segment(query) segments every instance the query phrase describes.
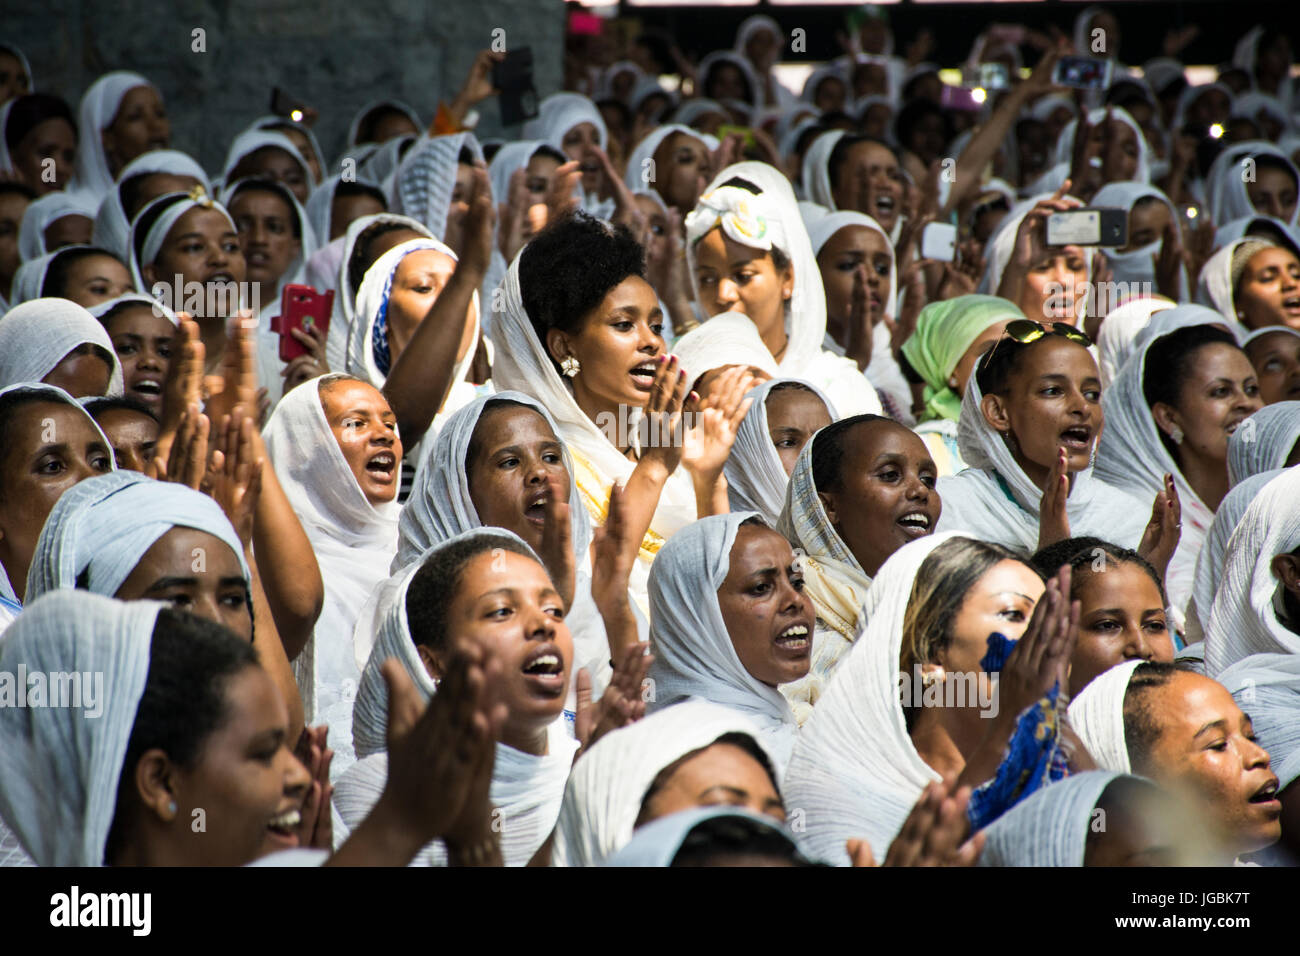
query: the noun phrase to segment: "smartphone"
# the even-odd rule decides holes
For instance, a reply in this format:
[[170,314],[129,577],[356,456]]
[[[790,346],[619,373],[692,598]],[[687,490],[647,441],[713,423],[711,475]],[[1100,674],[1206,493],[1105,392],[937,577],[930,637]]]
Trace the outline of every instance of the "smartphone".
[[295,122],[302,122],[306,111],[306,105],[302,102],[277,86],[272,91],[270,109],[273,114],[291,119]]
[[1083,208],[1049,214],[1046,224],[1046,243],[1050,246],[1064,246],[1068,245],[1121,247],[1127,244],[1127,211],[1122,208]]
[[968,88],[980,88],[990,92],[1004,90],[1009,86],[1009,76],[1006,66],[1000,63],[982,63],[975,67],[967,67],[962,69],[962,86]]
[[279,357],[284,363],[308,353],[308,348],[291,335],[290,329],[299,328],[305,332],[315,328],[323,336],[327,336],[334,297],[334,289],[321,293],[310,286],[298,284],[289,284],[283,289],[280,315],[272,319],[271,330],[280,334]]
[[921,243],[921,258],[950,262],[954,261],[957,236],[957,227],[947,223],[933,222],[926,225],[922,232]]
[[1099,58],[1075,56],[1064,56],[1056,63],[1051,81],[1055,84],[1088,90],[1105,90],[1110,86],[1114,64],[1112,60]]
[[973,89],[962,86],[954,86],[945,84],[941,91],[940,106],[946,109],[952,109],[969,112],[977,112],[981,110],[987,97],[987,93],[982,90],[978,93]]
[[716,133],[716,138],[720,141],[732,134],[737,134],[741,136],[744,144],[744,149],[752,149],[757,145],[751,128],[727,124],[721,124]]
[[502,60],[492,66],[492,85],[499,93],[498,98],[502,125],[514,125],[538,116],[538,101],[533,79],[533,55],[530,47],[521,47],[507,52]]

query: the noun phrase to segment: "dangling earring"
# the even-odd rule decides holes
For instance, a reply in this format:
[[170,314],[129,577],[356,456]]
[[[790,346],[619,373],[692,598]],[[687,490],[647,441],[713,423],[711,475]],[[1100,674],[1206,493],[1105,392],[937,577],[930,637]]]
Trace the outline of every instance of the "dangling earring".
[[570,355],[565,357],[561,363],[561,368],[563,373],[566,377],[573,378],[579,373],[581,367],[579,361],[574,357]]
[[937,667],[935,670],[922,673],[921,678],[922,686],[927,688],[938,684],[942,684],[945,679],[945,673],[942,667]]
[[1182,429],[1175,424],[1170,431],[1170,437],[1176,445],[1180,445],[1183,443],[1185,435]]

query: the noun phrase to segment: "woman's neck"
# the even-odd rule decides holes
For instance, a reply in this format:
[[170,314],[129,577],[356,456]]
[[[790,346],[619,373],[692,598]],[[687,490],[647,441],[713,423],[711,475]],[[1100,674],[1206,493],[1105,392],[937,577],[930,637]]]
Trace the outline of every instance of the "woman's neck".
[[[1029,479],[1041,492],[1045,491],[1052,474],[1052,470],[1026,458],[1021,451],[1017,442],[1016,448],[1012,449],[1013,457],[1017,464]],[[1071,491],[1077,473],[1067,471],[1067,478]]]
[[216,374],[220,371],[228,338],[226,330],[226,318],[205,321],[200,323],[200,339],[205,349],[205,374]]
[[922,706],[917,708],[916,717],[910,733],[911,740],[922,760],[943,777],[958,777],[964,769],[966,763],[965,752],[955,737],[944,714],[952,708]]
[[788,338],[784,324],[784,316],[760,333],[764,345],[772,355],[774,360],[779,363],[783,358],[788,345]]
[[514,724],[508,721],[502,731],[501,743],[518,751],[535,756],[547,756],[549,748],[548,724],[539,727],[532,723],[524,724]]
[[1226,461],[1208,459],[1183,451],[1178,456],[1178,464],[1180,472],[1203,503],[1212,511],[1216,511],[1229,489]]
[[575,383],[573,390],[573,396],[581,411],[602,433],[611,444],[622,454],[631,458],[632,445],[631,408],[617,403],[611,403],[593,394]]

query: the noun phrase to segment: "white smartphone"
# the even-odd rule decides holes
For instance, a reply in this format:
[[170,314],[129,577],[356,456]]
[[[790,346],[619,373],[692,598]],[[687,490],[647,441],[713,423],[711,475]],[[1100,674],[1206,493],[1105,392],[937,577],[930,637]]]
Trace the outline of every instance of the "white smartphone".
[[1119,208],[1082,208],[1063,212],[1052,213],[1047,217],[1045,243],[1049,246],[1124,246],[1127,242],[1127,212]]
[[926,225],[923,231],[921,239],[921,258],[950,262],[954,261],[957,236],[957,227],[947,223],[932,222]]

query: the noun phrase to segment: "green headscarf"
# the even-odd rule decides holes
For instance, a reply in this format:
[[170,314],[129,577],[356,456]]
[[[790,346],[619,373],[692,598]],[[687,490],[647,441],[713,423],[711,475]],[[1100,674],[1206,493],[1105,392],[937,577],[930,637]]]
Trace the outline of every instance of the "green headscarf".
[[925,407],[921,420],[945,419],[957,422],[963,399],[948,386],[948,379],[965,353],[982,333],[995,324],[1025,317],[1017,306],[1004,298],[989,295],[971,294],[929,304],[920,312],[915,330],[902,346],[902,352],[912,368],[925,381],[924,396]]

